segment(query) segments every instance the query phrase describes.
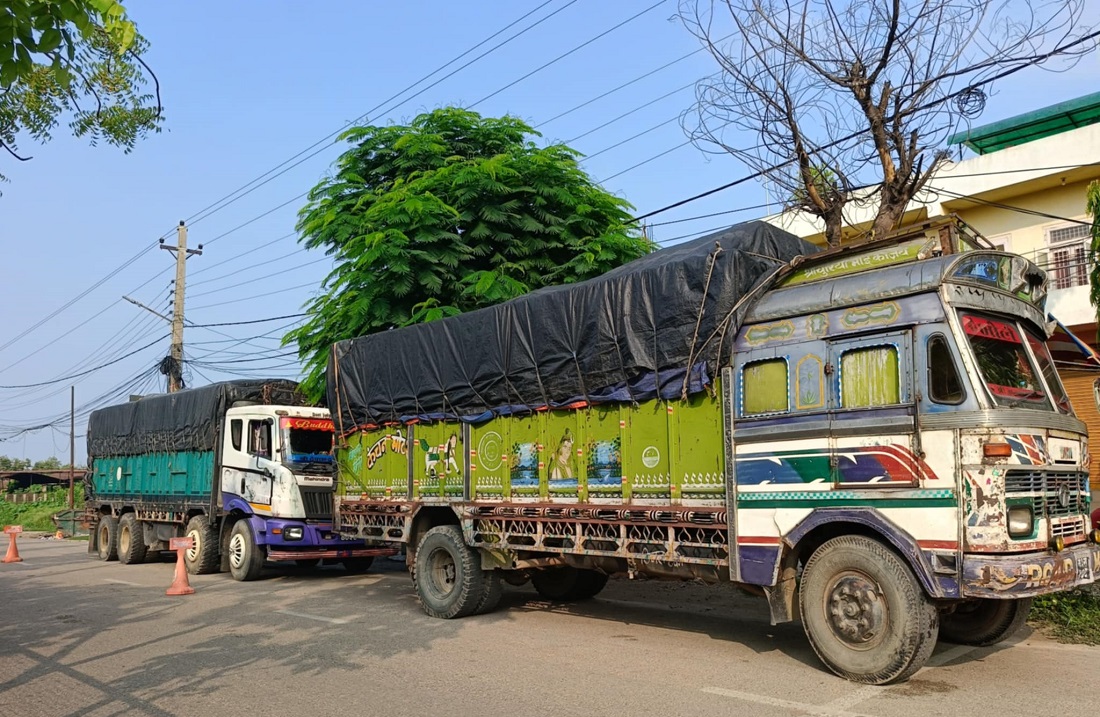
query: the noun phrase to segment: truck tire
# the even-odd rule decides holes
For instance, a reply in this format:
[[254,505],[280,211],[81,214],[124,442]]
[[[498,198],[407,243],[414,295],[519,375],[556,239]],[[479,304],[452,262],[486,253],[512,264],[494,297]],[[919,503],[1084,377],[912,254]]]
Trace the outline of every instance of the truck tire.
[[935,647],[939,625],[937,608],[924,593],[909,566],[898,556],[879,542],[863,536],[842,536],[828,541],[816,550],[804,567],[800,589],[800,606],[804,628],[811,645],[819,657],[833,672],[853,682],[880,685],[906,680],[923,666]]
[[946,641],[962,645],[977,646],[988,646],[1007,640],[1025,624],[1032,605],[1032,598],[1009,600],[979,599],[965,602],[957,606],[954,612],[942,615],[940,619],[940,637]]
[[220,564],[217,533],[207,516],[202,514],[192,517],[186,526],[184,536],[193,538],[193,547],[184,552],[184,561],[189,574],[206,574],[218,572]]
[[103,561],[112,561],[118,559],[117,549],[118,531],[118,524],[114,517],[110,515],[102,515],[97,523],[96,534],[97,549],[99,558]]
[[423,610],[430,616],[445,619],[464,617],[474,613],[484,596],[484,583],[485,577],[477,551],[466,545],[460,527],[451,525],[435,526],[425,533],[417,548],[414,582]]
[[502,577],[498,571],[484,571],[484,582],[482,596],[472,614],[477,615],[487,614],[497,609],[503,596],[503,582]]
[[134,513],[126,513],[118,520],[117,553],[119,562],[123,564],[141,563],[145,561],[147,549],[144,540],[144,532],[141,522],[137,520]]
[[263,549],[256,543],[248,520],[239,520],[233,526],[229,540],[229,562],[230,572],[233,578],[239,581],[251,581],[258,577],[264,564],[265,556]]
[[367,555],[366,557],[346,558],[342,559],[341,562],[346,572],[353,575],[360,575],[369,571],[373,563],[373,557]]
[[542,598],[556,602],[574,602],[590,599],[599,593],[606,585],[608,578],[606,574],[595,570],[574,568],[569,566],[544,569],[534,572],[531,577],[532,584]]

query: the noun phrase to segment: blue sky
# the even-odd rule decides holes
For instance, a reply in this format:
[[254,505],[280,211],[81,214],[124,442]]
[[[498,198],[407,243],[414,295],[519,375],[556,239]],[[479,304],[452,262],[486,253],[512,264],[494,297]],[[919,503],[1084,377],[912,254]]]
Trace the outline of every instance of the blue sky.
[[[147,373],[168,350],[168,324],[121,299],[125,293],[167,314],[172,263],[169,252],[145,249],[189,218],[189,245],[204,244],[204,254],[189,261],[187,320],[199,324],[241,321],[297,313],[330,268],[323,256],[299,250],[293,230],[301,195],[316,183],[342,149],[328,140],[318,145],[319,153],[212,214],[201,210],[344,126],[544,1],[483,2],[234,2],[129,0],[128,11],[152,46],[146,57],[161,83],[166,128],[128,153],[66,137],[63,126],[47,146],[22,145],[33,161],[16,164],[0,158],[10,182],[0,189],[0,345],[8,343],[136,256],[131,264],[22,338],[0,350],[0,386],[47,382],[114,360],[118,363],[70,381],[28,389],[0,389],[0,431],[52,421],[68,413],[70,383],[75,383],[78,410],[105,396],[163,390],[163,377]],[[373,122],[403,121],[435,106],[472,104],[640,12],[637,18],[545,69],[476,105],[481,114],[515,114],[537,126],[547,139],[567,141],[586,154],[585,169],[643,213],[735,179],[747,172],[737,161],[689,146],[676,117],[692,103],[691,83],[715,70],[714,61],[701,51],[639,82],[554,121],[548,119],[699,48],[675,17],[676,1],[634,0],[554,0],[474,55],[545,15],[561,10],[535,28],[410,101],[390,103],[369,119]],[[265,374],[296,377],[296,364],[277,347],[289,321],[186,331],[187,357],[207,363],[191,376],[194,384],[230,377],[219,368],[266,370]],[[1025,72],[997,85],[979,124],[1096,91],[1097,57],[1088,57],[1069,73]],[[653,218],[661,223],[768,202],[764,189],[755,181]],[[68,453],[67,417],[63,425],[0,442],[0,454],[36,459]],[[740,214],[656,226],[655,237],[662,242],[768,213],[757,208]],[[598,130],[599,126],[668,93],[664,98]]]

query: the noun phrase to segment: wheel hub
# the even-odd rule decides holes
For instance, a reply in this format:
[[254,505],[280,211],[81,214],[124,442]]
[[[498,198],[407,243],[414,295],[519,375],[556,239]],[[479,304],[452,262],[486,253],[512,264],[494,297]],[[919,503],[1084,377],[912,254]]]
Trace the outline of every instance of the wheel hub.
[[243,565],[245,549],[243,536],[236,534],[232,536],[229,545],[229,557],[230,563],[233,568],[239,568]]
[[826,612],[830,628],[839,639],[855,648],[869,648],[881,640],[884,635],[884,628],[887,623],[886,606],[878,585],[864,574],[849,573],[841,576],[835,580],[830,591],[826,592]]
[[440,595],[449,595],[455,587],[457,576],[456,566],[451,556],[444,550],[437,550],[432,555],[430,560],[431,570],[431,579],[434,587]]
[[197,561],[198,559],[200,548],[200,536],[199,531],[193,530],[187,533],[187,537],[192,538],[192,546],[193,547],[186,549],[186,556],[189,561],[193,563]]

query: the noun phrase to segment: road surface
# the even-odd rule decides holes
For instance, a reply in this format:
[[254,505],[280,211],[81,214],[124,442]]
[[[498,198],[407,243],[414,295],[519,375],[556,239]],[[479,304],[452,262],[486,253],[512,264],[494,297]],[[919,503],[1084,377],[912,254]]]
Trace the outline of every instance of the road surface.
[[728,590],[695,585],[614,580],[596,601],[559,608],[540,601],[530,587],[508,589],[502,609],[490,615],[453,621],[432,620],[421,612],[404,566],[382,559],[378,572],[350,577],[339,568],[269,570],[255,583],[237,583],[226,575],[192,576],[193,596],[165,597],[174,567],[170,562],[127,566],[88,558],[85,542],[24,539],[19,544],[25,563],[0,565],[0,717],[75,717],[272,714],[279,715],[493,716],[692,715],[872,715],[878,717],[1061,715],[1093,713],[1097,708],[1100,648],[1060,645],[1028,629],[1009,644],[983,650],[940,644],[930,664],[906,684],[885,688],[856,686],[829,674],[816,659],[798,624],[770,627],[762,600]]

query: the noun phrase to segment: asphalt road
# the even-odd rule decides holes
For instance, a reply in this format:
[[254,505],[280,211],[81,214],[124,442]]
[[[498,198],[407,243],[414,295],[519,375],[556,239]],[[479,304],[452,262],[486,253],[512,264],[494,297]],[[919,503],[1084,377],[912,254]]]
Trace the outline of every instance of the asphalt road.
[[377,573],[349,577],[336,567],[314,571],[268,570],[257,583],[237,583],[225,575],[191,577],[194,596],[165,597],[174,569],[170,562],[128,566],[89,559],[84,542],[24,539],[19,544],[25,563],[0,565],[0,717],[35,717],[139,715],[341,715],[522,717],[528,715],[771,715],[985,716],[1094,714],[1097,710],[1100,648],[1061,645],[1030,631],[995,649],[939,645],[930,665],[906,684],[884,688],[856,686],[833,676],[819,664],[798,625],[769,626],[763,601],[729,590],[695,585],[614,580],[596,601],[557,608],[540,601],[529,587],[508,589],[502,609],[490,615],[454,621],[434,620],[421,613],[404,566],[384,559]]

